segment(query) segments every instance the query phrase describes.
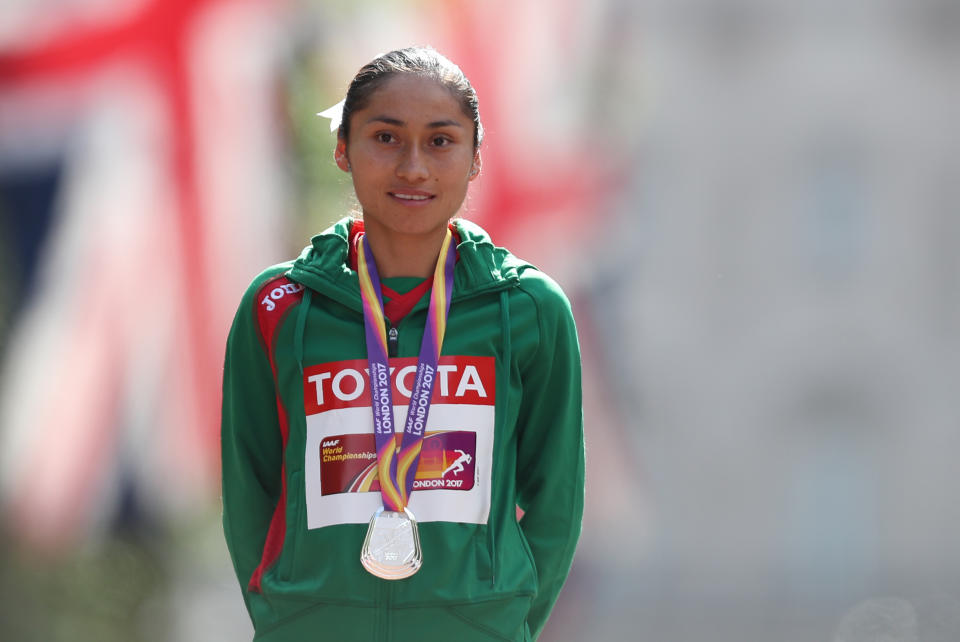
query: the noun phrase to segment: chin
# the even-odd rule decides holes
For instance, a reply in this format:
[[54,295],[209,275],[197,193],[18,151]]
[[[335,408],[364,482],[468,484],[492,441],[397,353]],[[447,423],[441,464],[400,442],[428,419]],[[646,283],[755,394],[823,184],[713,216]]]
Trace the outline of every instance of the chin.
[[426,235],[434,233],[446,227],[449,221],[452,216],[441,218],[434,216],[426,217],[425,216],[398,215],[382,225],[392,232],[397,234],[414,235]]
[[398,234],[402,234],[414,236],[425,236],[439,233],[439,230],[445,229],[448,221],[443,221],[442,223],[429,225],[406,225],[393,228],[393,231]]

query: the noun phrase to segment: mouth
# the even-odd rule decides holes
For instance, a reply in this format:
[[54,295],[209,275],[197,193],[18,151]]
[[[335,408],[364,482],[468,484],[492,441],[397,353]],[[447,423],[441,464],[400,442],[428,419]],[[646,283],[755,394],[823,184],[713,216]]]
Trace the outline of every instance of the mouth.
[[405,204],[412,205],[424,204],[434,199],[435,195],[430,193],[418,190],[399,190],[388,192],[389,196]]

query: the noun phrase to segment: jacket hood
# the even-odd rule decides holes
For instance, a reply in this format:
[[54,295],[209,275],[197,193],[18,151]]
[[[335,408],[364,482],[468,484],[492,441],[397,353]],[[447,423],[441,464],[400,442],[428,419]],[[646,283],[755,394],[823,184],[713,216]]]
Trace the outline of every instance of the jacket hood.
[[[294,262],[288,274],[289,278],[351,307],[361,309],[357,272],[349,266],[349,237],[355,219],[349,217],[340,220],[323,232],[313,237],[311,243]],[[486,231],[474,223],[460,218],[452,220],[461,240],[457,247],[458,256],[454,276],[453,301],[485,292],[495,291],[511,287],[518,283],[521,271],[534,267],[517,258],[504,248],[495,246]]]

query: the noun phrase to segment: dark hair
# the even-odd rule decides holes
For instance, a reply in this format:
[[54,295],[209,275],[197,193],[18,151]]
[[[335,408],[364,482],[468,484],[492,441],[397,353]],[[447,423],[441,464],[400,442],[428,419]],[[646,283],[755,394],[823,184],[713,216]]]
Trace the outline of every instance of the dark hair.
[[412,47],[392,51],[381,55],[361,68],[350,83],[344,102],[338,136],[345,141],[349,140],[350,118],[355,111],[365,109],[372,95],[383,82],[397,74],[416,74],[433,79],[449,90],[460,103],[462,112],[474,122],[473,144],[474,150],[478,149],[483,139],[483,129],[480,118],[478,97],[472,85],[457,65],[432,48],[428,47]]

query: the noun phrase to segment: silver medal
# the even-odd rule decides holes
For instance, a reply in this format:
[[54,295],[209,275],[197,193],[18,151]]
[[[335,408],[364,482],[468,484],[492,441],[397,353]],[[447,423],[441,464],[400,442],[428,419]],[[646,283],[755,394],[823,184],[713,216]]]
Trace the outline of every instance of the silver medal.
[[422,564],[422,556],[416,522],[411,512],[405,508],[403,512],[387,511],[380,507],[371,518],[361,553],[361,563],[368,572],[383,579],[394,580],[406,578],[417,572]]

